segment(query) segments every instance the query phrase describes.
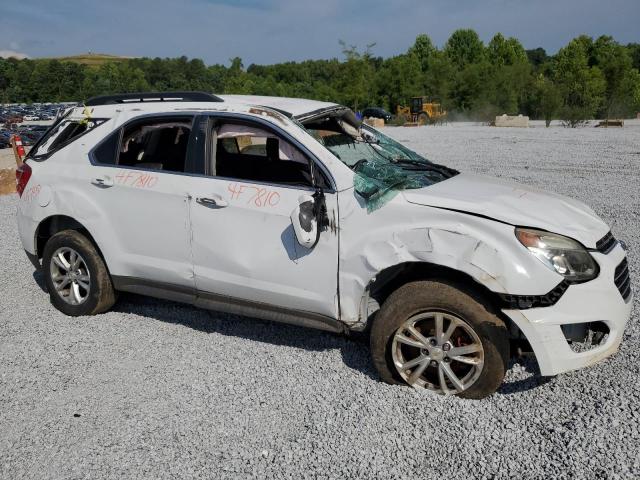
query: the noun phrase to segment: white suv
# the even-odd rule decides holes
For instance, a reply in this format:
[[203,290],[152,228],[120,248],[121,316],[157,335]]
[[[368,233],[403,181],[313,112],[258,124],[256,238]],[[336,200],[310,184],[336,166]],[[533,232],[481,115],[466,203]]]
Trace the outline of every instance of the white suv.
[[633,300],[624,249],[590,208],[576,201],[498,179],[466,174],[431,162],[374,129],[360,123],[348,108],[330,103],[287,98],[224,96],[184,92],[167,94],[130,94],[95,98],[71,110],[36,144],[17,173],[19,234],[28,256],[44,273],[52,304],[67,315],[89,315],[106,311],[115,303],[117,291],[134,292],[219,310],[338,332],[370,331],[372,359],[383,380],[470,398],[483,398],[501,385],[511,351],[529,350],[534,353],[543,376],[588,366],[618,351]]

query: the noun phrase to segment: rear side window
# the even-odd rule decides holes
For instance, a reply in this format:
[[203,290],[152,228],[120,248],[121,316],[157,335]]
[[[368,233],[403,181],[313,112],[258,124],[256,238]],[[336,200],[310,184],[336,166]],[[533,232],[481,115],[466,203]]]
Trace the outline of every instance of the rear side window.
[[111,134],[96,147],[92,154],[95,161],[101,164],[109,164],[107,165],[115,164],[117,160],[117,156],[120,138],[120,130],[117,130]]
[[[118,143],[118,158],[117,162],[118,166],[132,167],[150,170],[160,170],[174,172],[186,172],[188,145],[192,130],[193,117],[177,117],[173,118],[152,119],[136,123],[125,128]],[[108,159],[111,139],[107,139],[100,147],[105,149],[105,155]]]
[[71,143],[76,139],[100,125],[106,121],[106,119],[86,119],[84,120],[64,120],[48,131],[42,139],[35,147],[31,157],[35,159],[41,158],[45,158],[58,150]]

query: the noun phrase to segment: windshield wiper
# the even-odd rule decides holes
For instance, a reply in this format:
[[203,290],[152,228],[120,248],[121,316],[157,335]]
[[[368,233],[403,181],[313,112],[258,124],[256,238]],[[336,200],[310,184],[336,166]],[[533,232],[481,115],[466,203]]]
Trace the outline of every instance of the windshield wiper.
[[415,160],[404,158],[402,158],[398,157],[391,160],[392,163],[401,165],[420,166],[428,166],[431,164],[424,161]]
[[392,163],[398,165],[402,168],[406,170],[417,171],[433,171],[449,176],[459,173],[459,172],[455,170],[445,166],[434,164],[434,163],[416,160],[400,158],[395,158],[397,159],[392,160]]
[[365,164],[368,163],[368,160],[364,158],[363,158],[354,163],[351,167],[351,169],[355,172],[357,172],[360,167]]

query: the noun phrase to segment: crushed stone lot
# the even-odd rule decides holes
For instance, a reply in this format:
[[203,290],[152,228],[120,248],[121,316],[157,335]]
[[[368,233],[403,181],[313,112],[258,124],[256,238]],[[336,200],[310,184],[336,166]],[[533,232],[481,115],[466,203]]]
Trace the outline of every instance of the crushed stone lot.
[[499,129],[468,124],[413,128],[388,128],[384,131],[435,161],[464,171],[502,177],[571,196],[590,205],[629,246],[629,262],[636,298],[619,354],[593,367],[544,380],[536,375],[532,359],[514,362],[500,391],[483,402],[442,397],[380,382],[370,360],[367,342],[317,331],[210,312],[170,302],[124,294],[111,312],[95,317],[68,318],[53,308],[20,244],[15,223],[16,195],[0,196],[0,478],[247,478],[439,478],[640,478],[640,335],[638,297],[640,274],[640,122],[628,122],[624,129],[564,128]]

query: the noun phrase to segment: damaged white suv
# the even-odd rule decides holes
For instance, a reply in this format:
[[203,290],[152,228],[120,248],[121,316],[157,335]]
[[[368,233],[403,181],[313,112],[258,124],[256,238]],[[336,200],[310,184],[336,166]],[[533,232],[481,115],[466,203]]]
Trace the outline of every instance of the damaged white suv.
[[477,399],[493,393],[501,384],[511,352],[530,349],[545,376],[591,365],[617,351],[631,310],[632,295],[624,248],[591,209],[576,201],[501,180],[466,174],[431,162],[374,129],[360,123],[349,109],[335,104],[286,98],[223,96],[184,92],[167,94],[132,94],[94,98],[66,113],[34,147],[17,173],[19,233],[27,255],[44,273],[52,304],[67,315],[89,315],[107,311],[114,303],[117,291],[134,292],[219,310],[338,332],[370,330],[372,359],[383,380]]

